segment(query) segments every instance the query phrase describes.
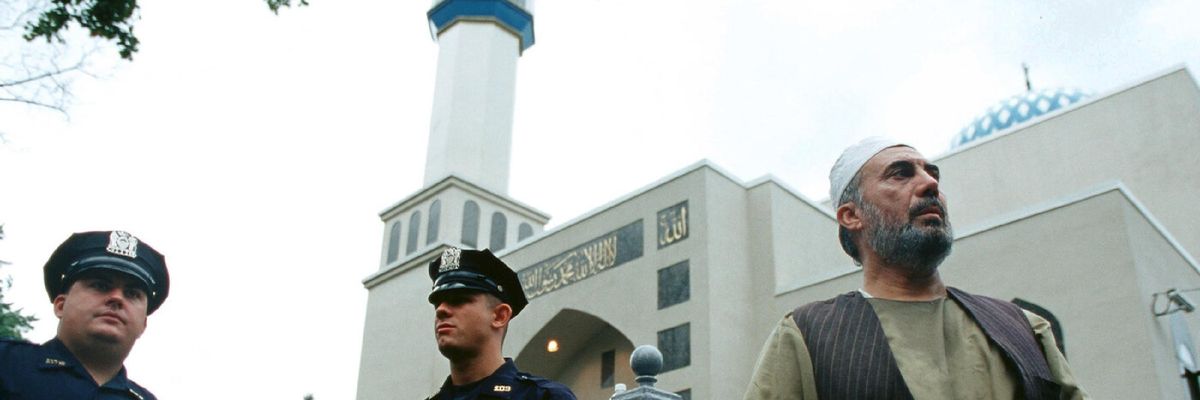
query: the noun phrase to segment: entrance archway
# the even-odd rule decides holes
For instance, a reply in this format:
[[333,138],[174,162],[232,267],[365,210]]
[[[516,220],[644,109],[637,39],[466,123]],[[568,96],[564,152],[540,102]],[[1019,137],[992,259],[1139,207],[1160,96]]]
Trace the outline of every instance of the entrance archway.
[[[629,359],[634,347],[632,343],[626,336],[611,325],[595,316],[579,310],[563,309],[541,328],[525,345],[517,356],[516,363],[521,369],[562,383],[570,387],[579,400],[606,400],[612,395],[615,383],[624,383],[628,386],[634,387],[634,376],[629,367]],[[558,348],[549,348],[552,339]]]

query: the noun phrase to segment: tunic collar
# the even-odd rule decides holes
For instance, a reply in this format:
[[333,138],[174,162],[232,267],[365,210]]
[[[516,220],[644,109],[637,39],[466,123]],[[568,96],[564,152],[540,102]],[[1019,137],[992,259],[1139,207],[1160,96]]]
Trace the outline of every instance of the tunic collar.
[[499,398],[508,399],[513,391],[518,377],[518,371],[512,359],[505,357],[505,363],[489,376],[479,381],[456,387],[452,383],[450,377],[447,377],[442,386],[441,391],[443,393],[453,392],[457,389],[464,389],[469,386],[476,385],[473,391],[477,395],[487,395]]
[[[40,348],[41,352],[38,362],[38,370],[51,370],[55,369],[68,370],[94,383],[93,377],[58,337],[44,343]],[[126,375],[126,370],[123,366],[109,382],[99,386],[124,392],[136,393]]]

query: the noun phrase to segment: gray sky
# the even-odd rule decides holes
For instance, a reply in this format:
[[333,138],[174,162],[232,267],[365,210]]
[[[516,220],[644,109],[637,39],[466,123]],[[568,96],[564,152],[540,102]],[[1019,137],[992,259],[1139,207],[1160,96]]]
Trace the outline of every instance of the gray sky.
[[[319,399],[350,399],[355,394],[366,293],[360,280],[378,268],[384,229],[376,213],[421,188],[437,51],[424,16],[430,1],[323,0],[273,16],[260,1],[215,0],[203,2],[144,2],[136,31],[143,44],[132,64],[99,57],[102,79],[77,79],[71,117],[0,103],[0,127],[9,142],[0,146],[0,216],[9,238],[0,242],[0,258],[14,263],[0,271],[16,281],[7,299],[43,318],[29,335],[35,342],[52,338],[57,323],[41,284],[41,266],[57,244],[75,231],[118,229],[130,231],[166,254],[172,277],[172,291],[127,362],[132,377],[166,399],[206,399],[218,392],[232,398],[297,399],[310,391]],[[747,182],[768,173],[817,201],[825,197],[827,170],[842,148],[868,135],[890,135],[912,143],[930,157],[944,152],[957,131],[991,104],[1024,90],[1021,63],[1029,63],[1035,88],[1078,87],[1100,95],[1182,64],[1200,66],[1200,0],[1069,2],[929,1],[918,6],[846,4],[787,0],[726,1],[540,0],[534,6],[537,42],[519,61],[510,196],[552,215],[551,228],[706,157]],[[397,305],[397,312],[433,313],[426,304]]]

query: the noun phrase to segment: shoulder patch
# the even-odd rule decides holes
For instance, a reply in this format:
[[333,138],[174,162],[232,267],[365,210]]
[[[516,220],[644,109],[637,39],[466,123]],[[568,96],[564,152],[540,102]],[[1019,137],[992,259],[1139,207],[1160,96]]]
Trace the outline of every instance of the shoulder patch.
[[517,379],[520,381],[538,388],[545,395],[550,397],[541,397],[553,400],[575,400],[576,398],[571,390],[561,383],[542,377],[524,372],[517,372]]
[[131,396],[140,400],[157,400],[157,397],[147,389],[139,384],[131,380],[129,380],[130,387],[128,391]]
[[544,378],[524,372],[519,372],[517,376],[518,380],[536,383],[547,381],[549,379]]

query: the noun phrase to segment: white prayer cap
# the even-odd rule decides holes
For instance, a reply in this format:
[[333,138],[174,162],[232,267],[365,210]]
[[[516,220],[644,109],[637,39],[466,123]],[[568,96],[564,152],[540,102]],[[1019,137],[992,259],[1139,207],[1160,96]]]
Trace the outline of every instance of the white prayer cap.
[[831,169],[830,174],[830,202],[833,208],[840,206],[838,202],[849,183],[857,174],[866,162],[884,149],[897,146],[909,146],[893,139],[881,137],[868,137],[844,150]]

